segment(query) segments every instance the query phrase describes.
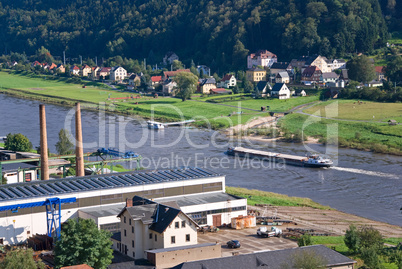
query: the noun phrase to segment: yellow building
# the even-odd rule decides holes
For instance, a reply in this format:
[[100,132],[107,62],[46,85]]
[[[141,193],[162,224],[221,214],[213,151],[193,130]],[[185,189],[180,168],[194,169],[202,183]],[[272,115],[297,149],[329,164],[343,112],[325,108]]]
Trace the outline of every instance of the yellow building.
[[253,68],[246,71],[246,76],[247,80],[253,82],[266,81],[266,71],[262,69],[258,68]]

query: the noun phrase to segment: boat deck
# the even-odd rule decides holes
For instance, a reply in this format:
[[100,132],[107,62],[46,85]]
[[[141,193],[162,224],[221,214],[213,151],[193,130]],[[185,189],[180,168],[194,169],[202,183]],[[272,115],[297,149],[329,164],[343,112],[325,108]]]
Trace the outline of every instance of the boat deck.
[[234,150],[234,152],[244,153],[246,154],[263,156],[270,157],[281,158],[291,160],[302,161],[307,159],[305,158],[307,157],[284,154],[277,153],[264,151],[251,149],[240,147],[235,147]]

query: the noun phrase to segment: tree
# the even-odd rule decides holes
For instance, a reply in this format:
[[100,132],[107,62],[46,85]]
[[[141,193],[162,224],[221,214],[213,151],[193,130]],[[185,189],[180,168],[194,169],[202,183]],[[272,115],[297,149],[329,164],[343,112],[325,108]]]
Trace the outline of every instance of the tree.
[[111,248],[112,243],[110,239],[111,234],[104,230],[99,230],[93,219],[70,219],[63,225],[60,238],[56,243],[54,251],[55,257],[54,261],[57,268],[81,264],[87,264],[95,268],[105,269],[112,261],[113,255],[113,251]]
[[361,257],[366,265],[370,268],[373,269],[378,269],[382,268],[381,263],[378,256],[377,250],[373,247],[368,247],[370,248],[362,248],[361,253]]
[[35,55],[37,60],[41,62],[45,62],[49,63],[54,62],[54,58],[53,57],[50,53],[49,50],[42,46],[42,47],[37,50]]
[[377,251],[382,249],[383,245],[383,238],[380,232],[376,229],[371,226],[361,226],[358,231],[358,235],[360,239],[360,248],[364,248],[368,249],[369,248],[373,248],[377,250]]
[[400,56],[394,56],[391,61],[388,62],[386,67],[385,68],[385,73],[387,78],[391,81],[397,84],[401,82],[402,82],[402,57]]
[[17,151],[28,152],[32,150],[32,144],[27,137],[21,134],[22,133],[14,134],[9,133],[6,138],[6,140],[4,144],[4,148],[8,150],[15,151]]
[[174,60],[172,64],[173,71],[174,70],[176,70],[183,69],[183,65],[181,61],[178,60]]
[[348,249],[354,253],[357,253],[359,249],[360,239],[357,228],[352,224],[351,226],[350,224],[348,231],[347,229],[345,235],[344,240],[345,244],[348,248]]
[[59,133],[59,139],[57,143],[56,144],[56,149],[59,155],[65,155],[72,154],[74,151],[74,147],[73,143],[71,143],[70,139],[70,135],[66,129],[61,129]]
[[375,70],[374,66],[368,57],[364,55],[363,55],[352,58],[350,61],[347,62],[347,66],[349,77],[350,79],[361,82],[368,82],[374,79],[375,77]]
[[191,97],[191,94],[195,92],[198,79],[194,74],[187,72],[180,72],[180,73],[176,75],[174,79],[177,84],[177,87],[178,91],[176,95],[176,96],[181,98],[183,102],[184,101]]
[[327,261],[324,258],[313,251],[308,250],[304,249],[299,249],[290,257],[289,262],[281,265],[283,269],[293,268],[300,269],[322,269],[326,268]]
[[33,255],[34,254],[32,249],[14,249],[16,250],[8,251],[4,259],[0,264],[0,268],[11,269],[18,269],[22,268],[27,269],[41,269],[45,268],[45,265],[41,260],[37,261],[34,260]]
[[299,247],[312,245],[312,241],[311,236],[309,233],[306,233],[303,235],[299,238],[298,238],[297,242]]

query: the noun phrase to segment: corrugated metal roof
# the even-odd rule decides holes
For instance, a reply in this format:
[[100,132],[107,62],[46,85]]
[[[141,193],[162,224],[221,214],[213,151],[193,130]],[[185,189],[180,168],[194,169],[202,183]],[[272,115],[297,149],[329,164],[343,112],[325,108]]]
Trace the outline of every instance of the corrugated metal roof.
[[116,188],[136,186],[136,185],[151,184],[196,179],[209,177],[222,176],[212,171],[202,168],[183,168],[181,169],[155,170],[126,172],[113,174],[79,177],[41,181],[36,181],[21,183],[9,184],[0,186],[0,202],[18,199],[24,199],[74,193],[88,191]]

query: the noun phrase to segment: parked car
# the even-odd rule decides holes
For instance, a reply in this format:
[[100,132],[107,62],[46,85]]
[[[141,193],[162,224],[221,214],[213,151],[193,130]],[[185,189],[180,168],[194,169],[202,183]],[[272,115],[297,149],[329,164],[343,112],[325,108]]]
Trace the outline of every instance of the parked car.
[[227,242],[227,246],[230,248],[240,248],[240,246],[241,246],[239,241],[237,240],[231,240]]

